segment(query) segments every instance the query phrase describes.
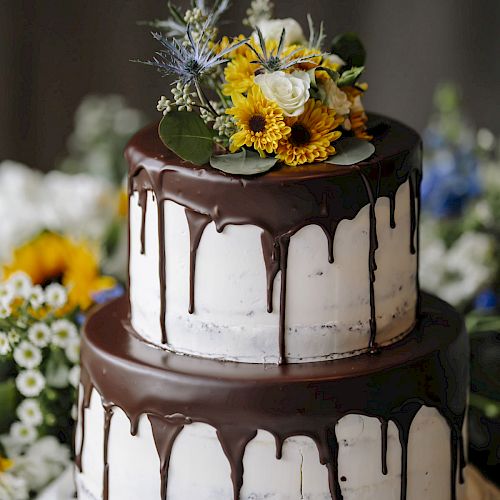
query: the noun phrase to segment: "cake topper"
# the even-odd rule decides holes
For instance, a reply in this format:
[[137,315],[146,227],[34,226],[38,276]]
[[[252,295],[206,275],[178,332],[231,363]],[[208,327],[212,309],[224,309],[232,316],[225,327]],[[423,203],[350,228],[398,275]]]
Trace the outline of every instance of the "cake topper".
[[294,19],[272,19],[273,4],[266,0],[253,0],[242,23],[254,29],[249,36],[240,35],[234,38],[220,37],[217,25],[229,5],[229,0],[217,0],[209,7],[204,0],[193,0],[190,9],[183,11],[169,3],[170,16],[169,20],[147,23],[158,30],[152,33],[161,46],[152,59],[144,62],[156,68],[162,75],[174,78],[171,88],[172,98],[161,97],[156,108],[164,115],[159,126],[159,135],[164,144],[181,158],[198,165],[209,163],[212,167],[231,174],[250,175],[262,173],[272,168],[278,161],[291,167],[318,162],[346,165],[359,163],[373,154],[375,148],[368,142],[371,138],[367,131],[367,117],[361,99],[368,85],[360,82],[366,56],[364,47],[356,35],[350,33],[334,37],[329,50],[324,49],[325,35],[322,21],[318,29],[308,14],[309,39],[305,38],[300,24]]

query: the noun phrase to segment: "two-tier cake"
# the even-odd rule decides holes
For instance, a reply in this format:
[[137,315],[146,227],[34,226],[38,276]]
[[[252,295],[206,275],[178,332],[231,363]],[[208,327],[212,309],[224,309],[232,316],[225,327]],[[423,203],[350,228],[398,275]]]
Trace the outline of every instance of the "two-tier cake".
[[[298,45],[301,37],[291,19],[278,22],[288,28],[273,38],[273,19],[261,23],[257,38],[213,41],[213,13],[186,12],[187,33],[182,42],[156,34],[164,48],[150,64],[180,77],[172,102],[163,97],[158,108],[166,113],[159,127],[150,125],[132,138],[125,152],[129,165],[129,295],[97,310],[86,322],[82,346],[82,372],[76,440],[78,497],[82,500],[264,500],[381,500],[398,499],[454,500],[463,498],[464,424],[468,378],[468,343],[462,320],[448,304],[420,292],[417,274],[421,140],[415,132],[398,122],[373,114],[368,122],[359,100],[367,86],[359,83],[360,45],[351,35],[333,44],[342,55],[319,53],[320,35]],[[220,101],[209,101],[199,82],[207,82],[220,93]],[[213,139],[227,151],[211,157]],[[225,63],[224,73],[214,68]]]

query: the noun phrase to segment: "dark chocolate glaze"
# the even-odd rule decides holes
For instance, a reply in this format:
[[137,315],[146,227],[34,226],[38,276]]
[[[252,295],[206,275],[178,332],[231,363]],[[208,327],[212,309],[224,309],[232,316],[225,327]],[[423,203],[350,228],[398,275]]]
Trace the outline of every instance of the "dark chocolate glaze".
[[[372,157],[354,166],[343,166],[320,163],[295,167],[281,165],[262,175],[249,177],[229,175],[208,166],[196,166],[177,157],[161,143],[155,125],[147,127],[134,136],[126,148],[126,155],[129,165],[129,194],[138,193],[140,206],[145,208],[145,192],[152,191],[158,203],[159,271],[161,302],[162,341],[168,346],[165,322],[166,305],[164,201],[171,200],[185,207],[191,234],[190,312],[194,311],[196,251],[205,227],[213,221],[218,232],[222,232],[227,225],[249,224],[262,228],[263,259],[267,274],[267,310],[272,311],[273,284],[279,271],[281,275],[279,334],[279,362],[286,362],[285,336],[286,332],[286,292],[288,247],[291,236],[307,225],[318,225],[324,232],[327,240],[329,261],[333,262],[334,237],[339,222],[354,219],[363,207],[370,204],[370,258],[369,267],[371,316],[370,321],[370,348],[376,346],[376,317],[374,293],[376,238],[375,202],[382,196],[390,199],[390,226],[395,226],[395,199],[397,190],[405,181],[410,180],[412,201],[417,196],[421,165],[421,142],[419,136],[412,130],[398,122],[371,114],[371,131],[376,150]],[[411,251],[415,252],[415,233],[418,226],[415,204],[411,202]],[[144,215],[141,239],[144,233]]]
[[[465,464],[461,434],[464,421],[468,380],[468,339],[461,318],[453,308],[438,299],[424,294],[418,324],[409,335],[399,342],[383,349],[375,356],[368,354],[327,362],[283,365],[257,365],[217,361],[177,355],[147,344],[127,325],[128,298],[122,298],[101,308],[90,317],[85,325],[82,346],[84,405],[88,406],[92,389],[98,390],[105,408],[120,407],[129,418],[133,430],[142,414],[149,415],[161,464],[162,492],[167,490],[168,461],[173,442],[183,426],[195,422],[204,422],[214,427],[230,465],[235,499],[239,499],[239,492],[243,483],[243,456],[246,445],[260,428],[269,432],[276,438],[276,456],[280,458],[283,441],[289,436],[302,435],[311,437],[318,447],[320,460],[328,469],[331,498],[337,500],[343,499],[338,472],[338,445],[335,427],[340,418],[352,413],[378,418],[381,423],[381,469],[386,473],[387,423],[392,420],[398,428],[402,451],[401,500],[406,499],[408,438],[412,421],[421,406],[435,407],[449,424],[451,463],[450,477],[451,499],[456,500],[456,479],[463,480],[460,472]],[[76,461],[81,462],[81,449]]]

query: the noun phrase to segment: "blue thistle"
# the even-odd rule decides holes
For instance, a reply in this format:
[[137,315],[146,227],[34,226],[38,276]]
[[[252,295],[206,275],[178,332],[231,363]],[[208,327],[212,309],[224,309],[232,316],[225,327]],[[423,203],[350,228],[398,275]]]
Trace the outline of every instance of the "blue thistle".
[[232,51],[247,42],[247,40],[239,41],[227,47],[217,54],[209,47],[210,38],[204,35],[212,23],[211,15],[204,24],[202,32],[199,37],[195,40],[192,33],[191,26],[187,25],[187,37],[189,43],[185,45],[174,38],[168,38],[164,35],[160,33],[152,33],[153,37],[161,43],[164,49],[157,52],[155,57],[150,61],[144,63],[154,67],[165,76],[170,75],[174,75],[184,84],[190,84],[199,82],[205,74],[220,64],[227,62],[226,56]]
[[261,65],[266,70],[270,72],[280,71],[288,69],[294,66],[308,61],[313,58],[322,56],[322,53],[311,54],[307,56],[294,57],[295,55],[303,49],[299,48],[294,50],[289,54],[283,57],[282,54],[284,47],[285,33],[285,29],[282,30],[278,46],[275,50],[268,53],[263,35],[259,27],[255,27],[259,38],[260,51],[256,50],[251,44],[247,43],[247,46],[254,52],[258,59],[252,62],[252,63]]

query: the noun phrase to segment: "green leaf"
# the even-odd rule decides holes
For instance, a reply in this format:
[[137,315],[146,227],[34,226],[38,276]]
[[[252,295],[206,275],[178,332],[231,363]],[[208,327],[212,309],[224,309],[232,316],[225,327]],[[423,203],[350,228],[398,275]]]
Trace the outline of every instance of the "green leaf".
[[229,174],[242,175],[253,175],[263,173],[271,169],[277,163],[277,158],[273,157],[266,158],[262,158],[256,153],[243,149],[242,151],[235,154],[215,155],[210,158],[210,165],[214,168]]
[[336,83],[337,83],[340,77],[340,74],[336,71],[330,68],[320,66],[314,69],[317,70],[322,70],[328,73],[328,74],[332,80]]
[[375,151],[375,147],[368,141],[352,137],[346,137],[334,143],[334,146],[336,150],[336,154],[327,159],[326,162],[331,164],[344,166],[356,164],[370,157]]
[[16,418],[16,408],[18,403],[19,395],[16,388],[15,381],[11,378],[0,383],[0,435],[8,432],[10,426]]
[[342,58],[346,63],[348,69],[355,66],[363,66],[366,59],[366,51],[361,41],[355,33],[345,33],[334,38],[332,42],[332,52]]
[[51,387],[60,389],[68,387],[69,383],[68,381],[69,369],[66,363],[65,357],[62,351],[56,348],[55,350],[51,351],[45,370],[45,376],[48,386]]
[[354,67],[343,72],[339,79],[338,78],[337,85],[340,87],[353,85],[357,80],[364,70],[363,66],[359,67]]
[[162,141],[166,146],[184,160],[200,165],[207,163],[212,153],[213,147],[213,131],[208,128],[199,115],[194,112],[182,111],[178,111],[174,110],[165,115],[161,121],[159,127],[159,134]]

